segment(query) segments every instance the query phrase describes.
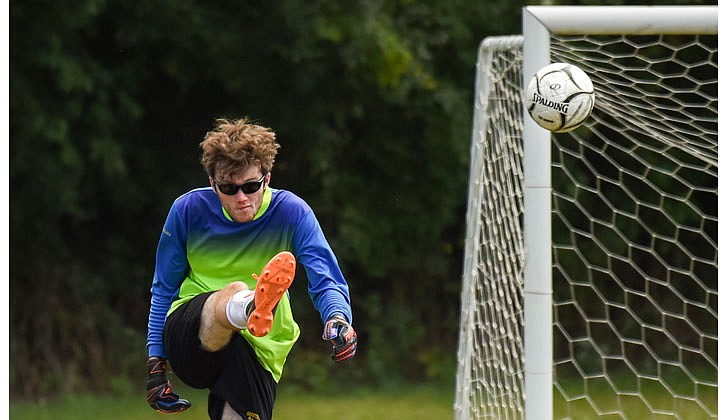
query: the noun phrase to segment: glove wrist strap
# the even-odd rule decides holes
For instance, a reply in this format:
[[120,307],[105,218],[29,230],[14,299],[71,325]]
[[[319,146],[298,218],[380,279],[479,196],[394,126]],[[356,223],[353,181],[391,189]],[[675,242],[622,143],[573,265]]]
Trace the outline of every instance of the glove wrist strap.
[[166,373],[166,360],[162,358],[156,357],[152,357],[147,360],[146,367],[147,378],[146,385],[146,389],[149,390],[163,384],[167,382]]

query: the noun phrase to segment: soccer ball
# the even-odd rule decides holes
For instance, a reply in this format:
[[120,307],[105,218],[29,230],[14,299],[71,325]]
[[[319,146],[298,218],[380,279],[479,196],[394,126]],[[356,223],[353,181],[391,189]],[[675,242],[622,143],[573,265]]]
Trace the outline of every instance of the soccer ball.
[[566,63],[553,63],[540,69],[532,78],[526,90],[525,102],[527,111],[537,124],[546,129],[557,133],[568,132],[578,127],[590,116],[595,102],[594,88],[590,77],[581,69],[574,65]]

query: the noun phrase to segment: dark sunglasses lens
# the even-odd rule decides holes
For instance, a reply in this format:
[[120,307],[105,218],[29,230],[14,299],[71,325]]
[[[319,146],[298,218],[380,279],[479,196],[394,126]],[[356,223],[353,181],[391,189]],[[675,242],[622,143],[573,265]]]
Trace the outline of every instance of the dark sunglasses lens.
[[227,195],[234,195],[237,193],[238,187],[234,184],[217,184],[219,190],[223,193]]
[[259,190],[262,185],[263,181],[262,180],[259,182],[251,182],[245,183],[240,186],[242,190],[245,194],[250,194],[255,192]]

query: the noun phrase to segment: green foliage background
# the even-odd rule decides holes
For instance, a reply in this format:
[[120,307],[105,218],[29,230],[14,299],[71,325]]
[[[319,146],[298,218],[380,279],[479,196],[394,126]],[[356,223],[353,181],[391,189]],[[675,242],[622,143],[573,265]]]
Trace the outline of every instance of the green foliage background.
[[[518,31],[520,6],[506,1],[490,4],[457,0],[424,2],[404,1],[181,1],[37,0],[10,3],[10,301],[10,386],[12,398],[131,387],[141,389],[150,283],[158,234],[172,199],[207,182],[199,161],[198,143],[217,117],[249,116],[277,131],[282,148],[274,173],[273,186],[296,191],[314,207],[350,283],[361,351],[346,375],[371,383],[452,377],[456,345],[475,55],[484,35]],[[309,302],[302,277],[295,284],[292,296],[304,336],[291,357],[285,380],[311,387],[323,386],[332,368],[320,336],[321,323]]]

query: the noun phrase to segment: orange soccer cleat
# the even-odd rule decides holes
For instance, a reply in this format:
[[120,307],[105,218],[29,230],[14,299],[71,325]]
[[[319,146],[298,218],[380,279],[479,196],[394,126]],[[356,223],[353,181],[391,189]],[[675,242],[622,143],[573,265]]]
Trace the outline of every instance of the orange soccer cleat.
[[292,283],[295,275],[296,261],[292,253],[287,251],[283,251],[274,256],[266,265],[259,276],[252,274],[257,282],[255,290],[255,308],[248,318],[247,327],[251,334],[257,337],[262,337],[269,333],[273,322],[273,313],[275,308]]

